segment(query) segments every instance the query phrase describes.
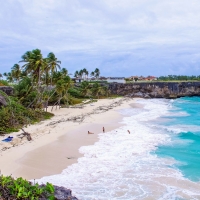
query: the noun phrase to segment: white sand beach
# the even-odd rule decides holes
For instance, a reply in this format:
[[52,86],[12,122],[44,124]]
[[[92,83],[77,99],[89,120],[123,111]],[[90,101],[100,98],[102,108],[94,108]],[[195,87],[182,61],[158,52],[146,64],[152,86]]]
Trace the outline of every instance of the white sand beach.
[[[24,128],[26,132],[30,133],[33,140],[28,142],[26,138],[21,139],[16,136],[23,131],[21,131],[1,137],[2,140],[10,135],[14,137],[13,141],[8,143],[0,141],[0,169],[2,174],[7,175],[11,174],[15,177],[22,177],[28,179],[37,179],[45,176],[59,173],[68,166],[76,162],[78,158],[82,156],[78,150],[81,146],[92,145],[98,140],[98,133],[102,133],[102,128],[105,127],[105,131],[109,131],[123,125],[118,123],[122,117],[117,110],[130,107],[134,105],[135,99],[124,100],[125,98],[118,98],[116,99],[107,99],[99,100],[91,104],[85,104],[83,108],[65,108],[55,109],[52,111],[55,116],[50,119]],[[121,101],[123,99],[123,103],[106,112],[101,112],[97,114],[87,114],[102,106],[107,106],[117,102]],[[83,122],[64,121],[68,118],[81,115],[86,115]],[[60,121],[60,123],[56,123],[52,126],[52,122],[57,122]],[[47,111],[51,111],[51,107],[49,107]],[[89,131],[95,134],[88,134],[88,131]]]

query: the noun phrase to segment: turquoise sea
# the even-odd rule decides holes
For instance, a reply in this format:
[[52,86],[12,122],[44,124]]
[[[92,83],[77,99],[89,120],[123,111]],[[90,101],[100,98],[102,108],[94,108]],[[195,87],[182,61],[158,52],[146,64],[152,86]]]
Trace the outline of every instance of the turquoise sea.
[[[99,141],[93,145],[80,147],[79,151],[83,154],[83,157],[79,158],[78,162],[66,168],[59,174],[42,178],[36,181],[40,183],[50,182],[56,185],[66,187],[72,189],[73,193],[78,199],[85,200],[185,200],[189,199],[200,200],[200,101],[200,97],[186,97],[174,100],[162,99],[137,99],[135,105],[131,105],[125,109],[119,110],[123,118],[121,122],[121,127],[109,132],[99,134]],[[126,131],[130,129],[130,134]]]
[[171,143],[166,144],[159,147],[155,153],[162,157],[171,157],[178,161],[174,166],[181,170],[181,171],[185,177],[193,181],[200,181],[200,97],[184,97],[170,102],[171,106],[169,110],[171,112],[171,116],[165,116],[169,121],[161,124],[166,127],[166,128],[170,134],[171,138]]

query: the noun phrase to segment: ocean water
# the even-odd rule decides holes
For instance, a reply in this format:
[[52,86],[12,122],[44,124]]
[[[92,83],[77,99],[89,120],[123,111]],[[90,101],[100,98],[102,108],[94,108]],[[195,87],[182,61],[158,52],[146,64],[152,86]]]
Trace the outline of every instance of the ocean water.
[[[171,113],[175,114],[167,117],[173,121],[163,124],[167,129],[171,133],[172,143],[159,147],[156,152],[159,156],[166,157],[172,157],[179,161],[176,165],[182,172],[184,176],[188,178],[193,181],[200,181],[200,97],[195,97],[191,98],[187,97],[188,98],[183,98],[175,100],[172,104]],[[183,115],[178,115],[182,112]]]
[[[40,178],[42,179],[36,180],[40,183],[50,182],[56,185],[66,187],[71,189],[76,197],[81,200],[127,200],[140,199],[145,200],[149,199],[167,200],[200,199],[200,116],[200,97],[194,97],[190,98],[182,98],[175,100],[154,99],[146,100],[138,100],[138,103],[142,104],[144,108],[134,108],[126,109],[119,111],[124,115],[122,127],[110,132],[99,134],[99,141],[90,146],[84,146],[79,149],[84,157],[78,159],[78,163],[74,164],[63,170],[61,174]],[[126,130],[130,130],[130,135]]]

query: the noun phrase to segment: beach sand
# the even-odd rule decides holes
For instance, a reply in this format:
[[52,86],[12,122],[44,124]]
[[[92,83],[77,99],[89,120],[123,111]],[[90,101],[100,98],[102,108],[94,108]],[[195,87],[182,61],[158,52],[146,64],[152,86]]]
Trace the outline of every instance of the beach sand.
[[[21,140],[16,137],[20,132],[7,135],[14,136],[13,142],[9,143],[0,142],[0,147],[1,151],[0,158],[0,169],[2,174],[7,175],[12,175],[14,177],[22,177],[28,179],[37,179],[46,176],[61,173],[64,168],[78,161],[76,160],[83,155],[79,153],[79,148],[82,146],[91,145],[98,141],[98,133],[102,133],[102,128],[105,127],[105,131],[109,131],[124,125],[117,122],[120,122],[123,116],[118,111],[118,110],[132,106],[134,106],[135,98],[128,101],[123,101],[122,105],[116,107],[108,111],[102,113],[86,116],[82,123],[67,122],[63,122],[52,125],[48,124],[52,122],[57,121],[82,114],[86,114],[101,106],[107,106],[113,103],[121,100],[121,98],[116,99],[103,99],[91,104],[86,104],[83,109],[77,108],[63,108],[51,111],[56,115],[52,119],[40,122],[40,123],[28,126],[25,130],[31,134],[33,140],[29,142],[25,139]],[[95,134],[88,134],[88,131],[89,131]],[[50,111],[51,107],[49,107],[47,111]],[[1,140],[5,138],[1,136]]]

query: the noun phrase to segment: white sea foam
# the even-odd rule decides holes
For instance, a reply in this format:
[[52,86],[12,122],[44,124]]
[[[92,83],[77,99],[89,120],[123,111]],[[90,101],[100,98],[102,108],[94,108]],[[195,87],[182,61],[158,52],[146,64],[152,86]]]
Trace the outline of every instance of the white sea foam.
[[[178,111],[180,112],[172,112],[168,114],[164,115],[166,116],[173,117],[171,116],[176,117],[181,117],[182,115],[182,117],[186,116],[190,116],[191,115],[186,112],[182,112]],[[176,111],[178,110],[177,108]]]
[[[113,200],[117,199],[121,200],[146,199],[175,199],[178,197],[185,199],[189,198],[200,197],[200,186],[198,183],[194,183],[184,178],[179,170],[173,168],[172,166],[177,161],[167,158],[158,158],[155,154],[151,154],[159,145],[164,144],[168,141],[170,141],[170,135],[146,125],[148,121],[159,117],[168,113],[168,107],[169,101],[157,100],[140,100],[140,103],[144,104],[144,109],[136,114],[135,109],[131,109],[132,115],[124,118],[123,123],[126,124],[122,127],[107,133],[99,134],[99,141],[93,145],[81,147],[80,152],[85,156],[78,159],[78,163],[71,165],[60,174],[43,178],[37,181],[40,183],[50,182],[56,185],[63,186],[72,189],[74,195],[75,195],[82,200]],[[131,134],[128,134],[127,130],[130,130]]]
[[165,131],[171,132],[176,134],[183,133],[191,132],[195,133],[196,132],[200,132],[200,126],[190,125],[186,125],[180,124],[168,126],[160,125],[153,124],[149,126],[154,127],[155,127],[162,130],[167,130]]

